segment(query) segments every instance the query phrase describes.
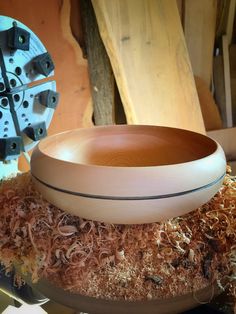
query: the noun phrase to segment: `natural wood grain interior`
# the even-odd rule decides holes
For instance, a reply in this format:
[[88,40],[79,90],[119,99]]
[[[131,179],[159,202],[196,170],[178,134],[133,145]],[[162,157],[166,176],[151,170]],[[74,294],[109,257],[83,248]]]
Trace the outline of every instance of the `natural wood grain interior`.
[[89,165],[98,165],[118,167],[140,167],[166,165],[182,163],[202,158],[211,154],[216,150],[216,144],[211,139],[196,133],[175,129],[159,127],[135,126],[110,126],[105,128],[95,128],[67,133],[65,133],[49,138],[44,142],[40,144],[40,148],[48,155],[60,160]]

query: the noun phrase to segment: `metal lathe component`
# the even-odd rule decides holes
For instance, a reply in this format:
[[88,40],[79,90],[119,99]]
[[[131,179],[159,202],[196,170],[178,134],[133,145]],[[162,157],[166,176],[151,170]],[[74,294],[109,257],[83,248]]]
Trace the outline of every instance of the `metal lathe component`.
[[54,65],[51,57],[40,40],[30,29],[20,22],[5,16],[0,16],[0,161],[6,161],[18,158],[21,152],[26,152],[33,148],[46,134],[58,102],[59,95],[56,91],[56,82],[50,79],[54,74]]

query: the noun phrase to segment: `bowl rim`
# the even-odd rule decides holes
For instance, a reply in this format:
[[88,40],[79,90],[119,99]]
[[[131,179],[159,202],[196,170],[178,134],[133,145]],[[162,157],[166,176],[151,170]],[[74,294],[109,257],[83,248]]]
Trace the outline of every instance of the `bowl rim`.
[[[60,163],[82,167],[94,169],[98,168],[99,169],[105,169],[110,168],[119,170],[124,169],[131,169],[129,170],[135,169],[135,171],[146,169],[155,169],[161,167],[161,168],[170,167],[175,167],[179,165],[184,165],[186,164],[191,165],[191,163],[195,163],[199,161],[204,160],[217,153],[217,151],[222,150],[222,149],[218,142],[211,138],[206,135],[196,132],[189,130],[171,127],[151,125],[140,125],[134,124],[136,125],[113,125],[95,126],[87,128],[78,128],[64,131],[47,137],[40,141],[34,150],[33,153],[38,150],[39,150],[41,154],[50,159],[58,161]],[[139,127],[150,128],[154,128],[167,129],[172,131],[176,131],[190,134],[194,134],[209,141],[215,146],[213,151],[209,154],[200,158],[178,163],[157,165],[147,166],[114,166],[93,164],[76,162],[55,157],[50,154],[46,153],[43,146],[45,145],[54,138],[67,134],[72,133],[86,131],[86,130],[90,131],[96,129],[123,129],[127,128],[134,129]]]

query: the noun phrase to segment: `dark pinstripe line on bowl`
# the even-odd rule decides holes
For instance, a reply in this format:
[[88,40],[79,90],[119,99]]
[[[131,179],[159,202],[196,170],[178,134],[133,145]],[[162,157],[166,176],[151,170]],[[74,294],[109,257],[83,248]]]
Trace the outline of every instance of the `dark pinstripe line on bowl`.
[[170,198],[184,195],[196,192],[210,187],[216,184],[225,177],[225,173],[218,178],[212,182],[210,183],[197,188],[175,193],[159,195],[143,196],[124,196],[126,197],[120,196],[110,196],[98,195],[75,192],[68,190],[62,189],[51,185],[39,179],[31,173],[34,178],[42,184],[47,187],[59,192],[82,197],[87,198],[95,199],[112,200],[121,200],[119,201],[126,200],[131,200],[129,201],[136,200],[150,200],[159,199]]

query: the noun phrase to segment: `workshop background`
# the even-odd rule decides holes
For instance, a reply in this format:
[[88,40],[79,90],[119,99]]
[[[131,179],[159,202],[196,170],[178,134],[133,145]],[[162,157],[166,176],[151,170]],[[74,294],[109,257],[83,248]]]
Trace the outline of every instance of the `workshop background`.
[[[207,133],[221,144],[235,174],[236,162],[236,37],[235,0],[147,0],[149,6],[160,4],[166,16],[162,20],[160,14],[153,9],[152,16],[156,22],[154,26],[150,23],[148,16],[138,10],[143,1],[123,0],[110,0],[114,9],[107,12],[106,16],[101,9],[106,1],[98,0],[54,0],[0,0],[0,14],[17,19],[29,27],[41,40],[51,55],[55,65],[55,78],[60,96],[60,101],[49,129],[48,135],[71,129],[96,125],[131,123],[165,125],[181,127]],[[54,304],[50,303],[44,307],[48,313],[73,313],[73,311]],[[14,301],[0,294],[0,312]],[[19,161],[19,170],[28,171],[30,167],[22,156]],[[126,5],[135,18],[126,23],[122,23],[126,14]],[[149,54],[148,45],[155,45],[157,54]],[[129,45],[129,40],[134,37],[136,47]],[[157,66],[161,70],[157,73],[152,73]],[[145,86],[151,89],[149,93],[144,92]],[[118,34],[122,36],[122,41],[118,41]],[[146,46],[139,46],[140,42],[145,42]],[[168,43],[166,37],[173,40]],[[131,66],[126,65],[132,60]],[[139,24],[139,29],[133,26]]]

